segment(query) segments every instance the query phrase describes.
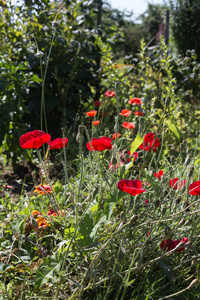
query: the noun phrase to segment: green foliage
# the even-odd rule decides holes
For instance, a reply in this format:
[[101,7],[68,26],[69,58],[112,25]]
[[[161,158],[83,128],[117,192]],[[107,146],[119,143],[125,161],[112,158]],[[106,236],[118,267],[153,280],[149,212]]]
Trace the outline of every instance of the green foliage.
[[[95,17],[101,7],[101,1],[67,2],[65,9],[59,11],[57,18],[61,22],[56,30],[49,25],[55,18],[54,6],[48,0],[26,1],[30,19],[26,20],[26,26],[13,26],[10,32],[14,49],[18,49],[15,43],[19,43],[23,47],[23,52],[11,51],[6,43],[2,50],[10,54],[1,59],[2,73],[1,83],[3,132],[2,141],[7,151],[18,157],[21,151],[15,144],[22,131],[27,131],[27,125],[36,126],[46,110],[48,127],[52,136],[59,131],[62,124],[70,127],[68,131],[63,129],[63,136],[68,132],[69,141],[66,149],[45,151],[46,145],[37,151],[39,159],[38,168],[43,184],[48,183],[52,193],[40,193],[23,191],[17,200],[13,201],[9,186],[2,184],[0,198],[0,285],[4,299],[22,299],[26,298],[49,299],[161,299],[167,298],[188,299],[195,299],[200,292],[199,281],[199,197],[191,194],[189,188],[191,183],[199,180],[199,106],[199,72],[194,51],[190,51],[185,58],[174,59],[163,40],[151,53],[142,40],[138,61],[133,61],[130,66],[113,64],[111,43],[107,44],[101,36],[92,31]],[[104,151],[88,151],[86,145],[92,138],[107,137],[119,131],[121,135],[112,141],[112,149]],[[83,116],[85,111],[92,108],[99,87],[101,105],[97,110],[97,116],[100,120],[100,126],[95,127]],[[122,178],[136,180],[137,191],[141,183],[144,192],[133,196],[129,191],[119,190],[119,182]],[[149,141],[143,150],[138,147],[143,143],[146,133],[153,133],[160,142],[156,149],[151,149],[153,145]],[[167,240],[180,241],[181,238],[188,238],[187,242],[171,249],[163,249],[162,244]],[[134,122],[135,127],[130,130],[121,126],[124,120]],[[127,99],[141,97],[142,105],[131,105]],[[52,177],[50,159],[61,162],[53,167],[59,167]],[[115,97],[106,98],[103,93],[105,89],[116,91]],[[119,113],[124,107],[132,111],[131,115],[126,118]],[[33,48],[47,54],[39,58],[33,55]],[[11,21],[10,9],[5,8],[4,17]],[[75,126],[70,126],[70,120],[79,123],[78,134]],[[23,12],[19,7],[18,12],[23,22]],[[34,43],[34,36],[37,38],[38,50]],[[95,85],[100,77],[102,86]],[[138,154],[137,158],[131,156],[136,150]],[[134,115],[138,111],[142,111],[143,115]],[[159,177],[159,170],[163,170],[163,175]],[[100,69],[96,68],[99,63],[101,57]],[[73,112],[73,102],[77,112]],[[7,133],[11,133],[6,142]],[[30,150],[29,154],[34,154],[34,150]],[[177,181],[173,187],[173,179]],[[32,104],[27,109],[27,103]],[[5,35],[5,28],[1,33]],[[65,119],[69,112],[69,119]]]
[[[188,50],[196,50],[197,56],[200,50],[199,33],[200,4],[198,0],[179,0],[177,1],[170,1],[172,18],[171,25],[172,33],[176,47],[177,47],[178,53],[185,55]],[[198,62],[200,58],[199,55],[198,58]]]

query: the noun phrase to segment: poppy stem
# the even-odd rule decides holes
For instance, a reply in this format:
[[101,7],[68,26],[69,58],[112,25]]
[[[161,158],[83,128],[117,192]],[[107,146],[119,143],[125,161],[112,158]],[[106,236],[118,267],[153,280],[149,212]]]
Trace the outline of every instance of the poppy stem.
[[37,153],[39,158],[39,160],[41,163],[43,170],[45,174],[46,179],[52,191],[52,193],[53,197],[51,198],[50,196],[49,199],[50,201],[57,214],[58,215],[59,215],[58,213],[58,209],[59,209],[58,205],[56,201],[56,196],[52,185],[49,179],[46,168],[40,153],[39,149],[37,149]]
[[118,93],[119,87],[119,82],[116,82],[115,85],[116,94],[117,106],[117,116],[115,118],[115,123],[116,135],[115,142],[117,146],[117,136],[119,124],[119,112],[120,114],[119,105],[119,97]]

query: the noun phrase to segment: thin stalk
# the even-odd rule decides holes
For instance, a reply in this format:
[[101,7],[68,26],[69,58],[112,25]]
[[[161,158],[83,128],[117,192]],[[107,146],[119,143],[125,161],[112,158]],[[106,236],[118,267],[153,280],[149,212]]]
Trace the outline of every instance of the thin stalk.
[[42,80],[42,86],[41,103],[41,130],[43,130],[43,114],[44,112],[45,128],[46,132],[48,133],[47,119],[46,116],[45,99],[44,93],[46,76],[49,62],[51,53],[54,40],[55,39],[56,29],[55,29],[52,39],[48,55],[47,60],[46,66],[45,69]]
[[51,183],[48,176],[45,165],[42,159],[39,149],[37,149],[37,153],[39,158],[39,160],[42,166],[43,170],[45,174],[45,176],[50,187],[52,191],[53,196],[53,200],[50,196],[49,199],[50,201],[57,214],[58,215],[59,215],[58,212],[58,208],[59,208],[56,200],[56,196]]

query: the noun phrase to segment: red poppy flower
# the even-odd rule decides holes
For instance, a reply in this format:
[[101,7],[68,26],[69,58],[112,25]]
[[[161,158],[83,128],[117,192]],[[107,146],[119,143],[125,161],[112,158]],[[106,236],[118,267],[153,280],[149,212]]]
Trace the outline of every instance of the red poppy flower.
[[41,194],[52,193],[52,191],[49,185],[44,185],[40,184],[38,187],[37,185],[34,191],[35,192],[40,194],[41,196]]
[[132,195],[132,196],[140,194],[147,191],[142,189],[142,182],[139,180],[127,180],[123,179],[118,182],[118,186],[117,186],[119,190],[123,191]]
[[181,180],[178,178],[173,178],[173,180],[172,178],[168,184],[171,186],[169,187],[171,187],[175,190],[180,189],[186,184],[186,180],[184,179],[185,180]]
[[198,181],[196,181],[189,185],[189,194],[194,195],[200,195],[200,180]]
[[94,125],[99,125],[100,121],[101,120],[96,120],[91,123]]
[[[166,239],[168,240],[163,240],[160,245],[160,248],[167,251],[167,252],[175,248],[182,242],[185,244],[189,242],[189,239],[187,238],[183,238],[179,240]],[[174,251],[180,252],[184,250],[185,248],[186,247],[182,247],[177,249]]]
[[131,122],[123,122],[123,124],[121,126],[127,129],[131,129],[135,128],[135,125]]
[[101,106],[101,102],[97,100],[95,101],[94,102],[94,106],[97,107]]
[[148,206],[149,202],[149,200],[147,199],[144,201],[143,202],[144,206]]
[[28,132],[21,136],[19,142],[20,142],[20,146],[24,149],[35,149],[40,148],[43,144],[48,142],[51,140],[51,136],[43,131],[39,130],[33,130],[35,131]]
[[114,97],[116,95],[114,91],[106,91],[104,95],[106,97]]
[[132,98],[134,99],[129,99],[128,103],[134,105],[142,105],[143,102],[142,101],[140,98]]
[[48,142],[48,143],[50,147],[49,149],[52,150],[59,149],[67,146],[68,140],[68,138],[56,138],[55,140]]
[[137,111],[132,113],[135,114],[137,116],[143,116],[144,114],[144,113],[140,111]]
[[[134,156],[134,162],[136,160],[138,156],[138,152],[134,152],[132,155],[133,158]],[[130,161],[131,155],[130,151],[127,152],[129,156],[129,158],[127,159],[127,163],[131,162]]]
[[[108,149],[112,149],[112,139],[108,137],[103,137],[99,138],[93,138],[90,143],[89,141],[86,146],[89,151],[92,151],[93,148],[93,151],[102,151]],[[92,143],[92,147],[91,149],[91,145]]]
[[154,175],[157,179],[161,180],[161,178],[163,175],[163,171],[161,170],[159,170],[158,173],[154,173]]
[[97,111],[93,110],[92,111],[86,112],[86,115],[90,117],[95,116],[97,113]]
[[130,116],[132,112],[131,111],[127,109],[123,109],[120,114],[121,115],[122,115],[126,117]]
[[142,143],[139,147],[139,149],[145,149],[146,151],[150,151],[150,149],[153,149],[154,152],[156,152],[158,147],[160,146],[160,142],[158,138],[155,138],[155,134],[153,133],[149,133],[145,135],[143,145]]
[[[112,139],[116,139],[116,133],[113,133],[112,138]],[[122,135],[119,133],[117,133],[117,139]]]

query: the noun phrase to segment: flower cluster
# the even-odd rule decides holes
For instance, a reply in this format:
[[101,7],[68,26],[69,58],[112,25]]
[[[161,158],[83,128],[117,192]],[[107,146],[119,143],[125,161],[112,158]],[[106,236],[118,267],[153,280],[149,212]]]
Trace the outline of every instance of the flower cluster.
[[139,150],[140,149],[147,151],[150,151],[151,149],[155,152],[156,152],[158,147],[160,146],[160,142],[158,138],[157,137],[156,138],[154,133],[148,133],[144,136],[144,140],[143,143],[139,146]]
[[39,130],[33,130],[35,131],[28,132],[22,135],[20,138],[19,143],[20,141],[20,146],[24,149],[36,149],[40,148],[43,144],[48,143],[50,147],[49,149],[51,150],[58,149],[66,147],[68,142],[68,138],[56,138],[55,140],[51,141],[51,136],[43,131]]
[[43,217],[42,213],[36,210],[32,211],[32,217],[36,220],[38,227],[38,229],[45,229],[50,226],[50,225],[48,221],[45,217]]
[[[184,179],[177,178],[173,178],[168,182],[169,186],[175,190],[182,189],[186,184],[186,180]],[[200,181],[195,181],[189,185],[189,194],[197,196],[200,195]],[[161,179],[164,173],[163,170],[159,170],[158,173],[154,173],[154,175],[158,180],[162,180]]]

